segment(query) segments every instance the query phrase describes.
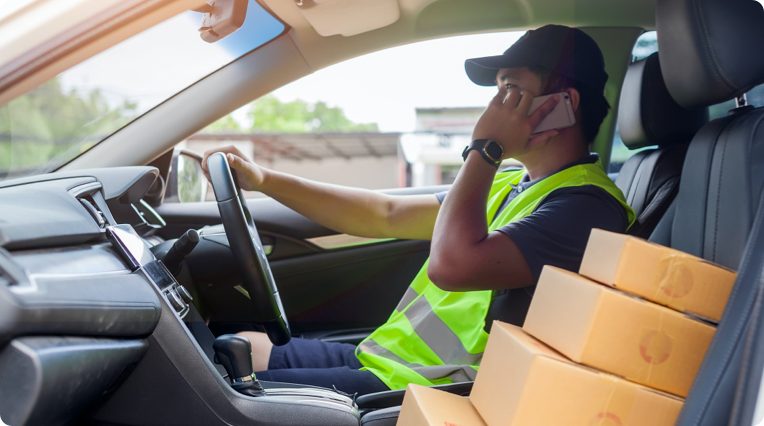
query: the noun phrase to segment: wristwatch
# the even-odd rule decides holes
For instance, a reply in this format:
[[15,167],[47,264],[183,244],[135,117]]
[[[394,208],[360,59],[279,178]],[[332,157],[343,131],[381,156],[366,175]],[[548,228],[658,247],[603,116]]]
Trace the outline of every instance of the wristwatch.
[[477,150],[488,163],[498,168],[503,158],[504,150],[500,144],[494,140],[490,139],[478,139],[471,142],[464,150],[462,156],[465,162],[470,151]]

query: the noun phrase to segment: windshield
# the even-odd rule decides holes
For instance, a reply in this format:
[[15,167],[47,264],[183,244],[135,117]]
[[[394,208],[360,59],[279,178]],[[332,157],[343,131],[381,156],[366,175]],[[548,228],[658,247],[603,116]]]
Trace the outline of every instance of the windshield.
[[280,35],[285,29],[283,24],[264,10],[255,0],[249,2],[244,25],[230,36],[211,44],[202,40],[199,34],[203,14],[191,11],[185,12],[137,35],[60,74],[34,90],[10,102],[0,109],[0,180],[45,173],[55,170],[91,148],[139,116],[211,73]]

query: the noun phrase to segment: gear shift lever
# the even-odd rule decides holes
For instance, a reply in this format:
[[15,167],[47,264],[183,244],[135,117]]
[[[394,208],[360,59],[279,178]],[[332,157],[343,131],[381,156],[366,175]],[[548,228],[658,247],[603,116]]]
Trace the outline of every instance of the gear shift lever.
[[215,352],[215,362],[222,364],[232,382],[233,389],[243,394],[250,396],[264,396],[265,394],[260,384],[254,376],[251,355],[251,345],[249,340],[242,336],[231,334],[218,336],[212,345]]

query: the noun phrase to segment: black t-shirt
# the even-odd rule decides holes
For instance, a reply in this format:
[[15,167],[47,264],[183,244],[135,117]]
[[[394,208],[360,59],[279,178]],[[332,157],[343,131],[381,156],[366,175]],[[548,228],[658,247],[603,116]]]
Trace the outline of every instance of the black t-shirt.
[[[597,228],[615,232],[624,232],[628,226],[628,219],[620,203],[602,188],[594,185],[587,185],[558,189],[552,192],[539,203],[533,213],[517,221],[496,229],[513,240],[524,256],[536,281],[537,281],[544,265],[550,265],[577,272],[592,228]],[[492,302],[486,320],[486,330],[490,330],[490,325],[494,319],[522,326],[535,289],[535,285],[528,287],[493,291]],[[519,194],[544,178],[531,181],[526,173],[517,186],[511,190],[494,218]],[[591,154],[563,167],[560,171],[576,165],[594,163],[598,160],[598,155]],[[448,191],[435,194],[442,204]]]

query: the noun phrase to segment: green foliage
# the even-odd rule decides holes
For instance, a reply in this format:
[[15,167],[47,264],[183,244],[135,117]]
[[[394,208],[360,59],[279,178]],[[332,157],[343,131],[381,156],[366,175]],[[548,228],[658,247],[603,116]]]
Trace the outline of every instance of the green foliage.
[[249,117],[253,123],[249,128],[244,129],[229,115],[224,117],[204,129],[202,133],[245,133],[249,132],[264,133],[296,133],[355,132],[378,132],[377,123],[361,124],[354,123],[347,118],[341,108],[335,107],[330,107],[323,102],[312,104],[299,100],[283,103],[274,96],[268,95],[253,102],[250,106]]
[[229,114],[213,123],[207,126],[203,131],[205,133],[219,134],[224,133],[244,133],[245,131],[233,117]]
[[80,94],[76,89],[65,92],[58,78],[54,78],[33,91],[12,101],[0,109],[0,178],[8,174],[21,173],[34,170],[48,171],[65,163],[93,146],[101,140],[132,120],[135,116],[136,104],[125,101],[117,107],[111,107],[99,89]]

